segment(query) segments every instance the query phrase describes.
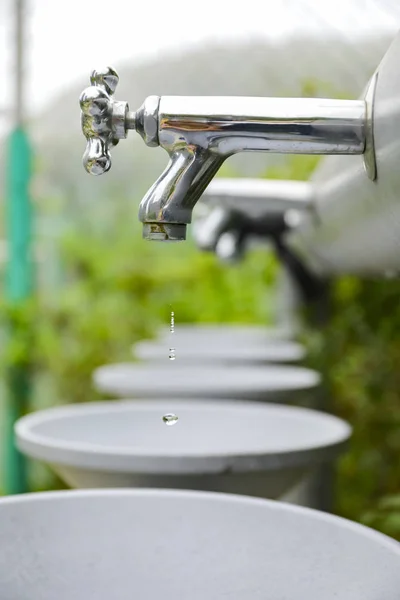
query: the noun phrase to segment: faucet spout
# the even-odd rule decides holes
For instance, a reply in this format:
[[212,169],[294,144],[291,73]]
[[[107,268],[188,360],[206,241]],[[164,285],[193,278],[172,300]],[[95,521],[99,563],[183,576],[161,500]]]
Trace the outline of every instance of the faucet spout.
[[187,224],[191,223],[192,210],[198,199],[221,166],[223,159],[217,155],[213,155],[206,150],[193,146],[187,146],[174,150],[170,155],[170,160],[166,169],[150,189],[142,201],[139,210],[139,218],[143,223],[143,237],[150,240],[173,241],[185,240]]

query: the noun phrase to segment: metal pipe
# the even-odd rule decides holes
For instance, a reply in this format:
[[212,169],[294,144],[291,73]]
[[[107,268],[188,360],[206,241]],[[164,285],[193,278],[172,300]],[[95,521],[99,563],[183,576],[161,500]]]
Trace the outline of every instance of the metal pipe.
[[[25,0],[15,0],[14,5],[15,40],[14,97],[13,101],[14,125],[8,141],[7,194],[6,218],[7,222],[7,259],[6,296],[8,304],[15,308],[23,306],[24,302],[32,295],[33,279],[31,253],[31,237],[32,209],[29,192],[31,171],[31,149],[28,137],[23,127],[24,117],[24,50]],[[27,411],[31,392],[31,379],[25,356],[25,363],[8,364],[7,373],[7,396],[6,419],[4,442],[5,446],[5,480],[4,485],[6,493],[13,494],[27,491],[26,460],[15,447],[13,429],[15,421]],[[21,332],[20,325],[10,322],[9,337],[27,336],[25,330]]]
[[23,119],[24,93],[24,24],[25,0],[15,0],[15,17],[16,21],[15,38],[15,80],[15,91],[14,95],[15,103],[15,122],[16,126],[21,126]]
[[322,154],[358,154],[363,152],[365,143],[364,123],[366,110],[364,100],[333,100],[305,98],[220,97],[191,97],[165,96],[160,98],[159,111],[159,143],[166,149],[176,146],[177,138],[187,137],[193,132],[190,137],[197,146],[204,147],[206,142],[210,152],[223,156],[229,156],[238,152],[251,151],[263,151],[281,153]]

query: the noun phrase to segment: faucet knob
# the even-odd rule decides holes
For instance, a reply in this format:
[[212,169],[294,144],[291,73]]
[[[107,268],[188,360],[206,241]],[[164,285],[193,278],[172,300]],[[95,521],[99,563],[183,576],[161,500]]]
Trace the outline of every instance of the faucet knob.
[[127,132],[126,121],[129,108],[127,102],[115,101],[113,97],[119,80],[118,74],[111,67],[100,70],[94,70],[90,78],[91,86],[86,88],[80,96],[81,118],[82,130],[87,140],[87,145],[83,157],[83,165],[87,172],[94,175],[100,175],[108,171],[111,166],[110,149],[118,143],[119,139],[126,138]]

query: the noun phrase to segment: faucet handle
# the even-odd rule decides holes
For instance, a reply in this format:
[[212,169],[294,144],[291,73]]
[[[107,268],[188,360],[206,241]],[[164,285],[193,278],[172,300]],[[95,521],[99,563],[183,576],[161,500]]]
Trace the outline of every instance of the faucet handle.
[[126,138],[127,132],[126,121],[129,108],[127,102],[114,101],[113,96],[119,80],[118,74],[111,67],[100,70],[94,70],[90,78],[91,86],[86,88],[80,96],[81,118],[82,130],[87,140],[87,145],[83,157],[83,164],[87,172],[94,175],[99,175],[108,171],[111,166],[110,149],[118,143],[119,139]]

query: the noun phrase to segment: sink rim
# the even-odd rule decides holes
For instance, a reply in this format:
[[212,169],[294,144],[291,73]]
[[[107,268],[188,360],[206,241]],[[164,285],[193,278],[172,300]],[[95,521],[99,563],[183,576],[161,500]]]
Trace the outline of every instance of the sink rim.
[[253,364],[287,364],[296,363],[305,359],[307,353],[304,345],[292,340],[273,340],[269,342],[253,344],[247,343],[228,343],[223,340],[219,343],[218,338],[211,336],[210,340],[195,338],[191,340],[181,338],[177,335],[169,340],[143,340],[133,345],[131,349],[132,355],[141,361],[148,362],[163,361],[168,362],[168,346],[173,346],[179,354],[179,359],[185,362],[191,362],[196,361],[208,363],[215,361],[224,364],[241,364],[245,366]]
[[156,496],[173,499],[191,499],[214,503],[218,502],[227,504],[240,504],[252,507],[260,507],[279,514],[287,513],[298,514],[314,522],[320,521],[333,523],[342,529],[346,529],[356,532],[360,532],[363,536],[377,541],[400,557],[400,542],[380,532],[362,524],[343,517],[311,508],[269,499],[252,497],[236,494],[230,494],[208,491],[154,489],[150,488],[95,488],[91,489],[63,490],[30,493],[0,497],[0,512],[3,506],[11,504],[31,504],[55,500],[59,498],[63,500],[67,499],[72,502],[76,499],[85,498],[119,497],[124,496],[135,498]]
[[206,364],[195,365],[186,363],[163,364],[156,362],[127,362],[110,363],[97,367],[92,374],[93,385],[98,391],[120,397],[134,396],[154,398],[162,393],[167,397],[210,397],[231,399],[233,398],[244,399],[247,395],[249,400],[254,400],[254,394],[263,396],[298,394],[304,392],[313,392],[321,387],[322,381],[321,373],[307,367],[271,363],[263,365]]
[[[193,400],[133,400],[125,399],[54,407],[27,415],[18,420],[15,426],[16,443],[19,449],[30,456],[48,463],[93,470],[164,475],[189,474],[218,474],[266,471],[289,468],[311,468],[334,459],[346,448],[352,433],[352,427],[345,421],[333,415],[308,408],[235,400],[230,401],[205,399]],[[247,449],[239,445],[238,450],[210,451],[187,449],[180,451],[161,448],[107,445],[76,440],[70,441],[35,432],[35,428],[46,422],[61,420],[66,417],[122,413],[158,411],[161,416],[165,412],[175,412],[179,415],[179,410],[196,412],[215,411],[237,411],[238,419],[241,411],[254,413],[254,418],[274,416],[288,420],[312,418],[311,427],[316,428],[315,418],[337,429],[327,441],[300,447],[294,446],[275,450],[258,448]]]

